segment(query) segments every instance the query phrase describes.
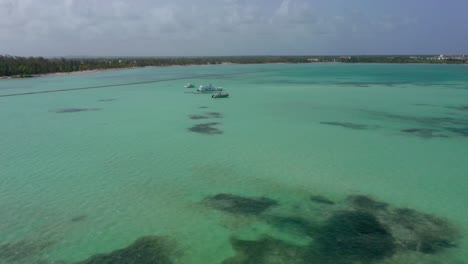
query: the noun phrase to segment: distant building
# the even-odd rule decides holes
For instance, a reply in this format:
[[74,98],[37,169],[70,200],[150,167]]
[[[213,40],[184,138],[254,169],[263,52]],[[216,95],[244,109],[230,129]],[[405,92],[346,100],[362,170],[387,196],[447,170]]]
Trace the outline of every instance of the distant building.
[[466,55],[446,55],[440,54],[442,55],[436,56],[425,58],[428,60],[466,60],[464,59],[468,58]]

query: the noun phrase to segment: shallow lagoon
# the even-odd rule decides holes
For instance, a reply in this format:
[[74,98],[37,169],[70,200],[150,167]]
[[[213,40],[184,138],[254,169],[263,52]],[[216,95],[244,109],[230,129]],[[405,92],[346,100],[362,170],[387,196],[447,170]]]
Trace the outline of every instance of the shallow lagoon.
[[[98,74],[0,81],[0,95],[62,90],[48,93],[0,97],[0,149],[0,206],[3,215],[0,225],[0,263],[33,263],[37,261],[74,263],[85,260],[98,253],[107,253],[129,246],[140,237],[163,236],[169,240],[174,263],[248,263],[248,252],[238,255],[246,246],[267,253],[273,251],[301,263],[299,256],[318,257],[301,248],[321,243],[323,236],[306,228],[336,230],[325,221],[339,219],[340,213],[355,210],[348,197],[355,195],[365,195],[390,206],[391,210],[407,208],[445,220],[459,231],[455,244],[438,243],[443,249],[434,254],[424,253],[420,249],[392,252],[375,251],[383,257],[339,260],[348,263],[359,261],[376,263],[463,263],[468,257],[467,231],[468,171],[468,69],[466,65],[275,64],[271,65],[237,65],[148,68],[102,72]],[[187,82],[223,86],[232,96],[227,99],[212,99],[210,95],[201,95],[182,87]],[[241,213],[246,205],[250,212],[259,206],[248,204],[249,199],[275,202],[257,214]],[[371,212],[387,231],[392,230],[384,220],[390,217],[374,208]],[[210,197],[232,197],[226,201],[210,202]],[[335,260],[321,259],[324,264]],[[155,242],[156,248],[167,248]],[[82,90],[65,89],[95,87]]]

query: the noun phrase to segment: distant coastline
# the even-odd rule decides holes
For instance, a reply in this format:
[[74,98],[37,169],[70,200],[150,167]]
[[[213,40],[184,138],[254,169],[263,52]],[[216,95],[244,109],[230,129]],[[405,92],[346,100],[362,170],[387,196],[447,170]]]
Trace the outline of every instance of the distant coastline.
[[187,66],[196,65],[251,64],[290,63],[328,63],[332,62],[341,63],[360,63],[411,64],[468,64],[468,55],[437,55],[397,56],[381,55],[379,56],[235,56],[213,57],[150,57],[146,58],[138,57],[133,58],[129,57],[93,58],[54,58],[32,57],[0,56],[0,79],[25,78],[48,76],[57,76],[72,75],[91,74],[109,70],[127,69],[147,67]]
[[117,68],[103,69],[85,70],[81,71],[63,72],[53,72],[49,73],[33,74],[26,76],[17,75],[13,76],[0,76],[0,79],[23,79],[30,78],[47,77],[51,77],[58,76],[56,77],[65,76],[75,76],[80,75],[95,74],[108,71],[113,71],[138,68],[140,67],[130,67],[128,68]]

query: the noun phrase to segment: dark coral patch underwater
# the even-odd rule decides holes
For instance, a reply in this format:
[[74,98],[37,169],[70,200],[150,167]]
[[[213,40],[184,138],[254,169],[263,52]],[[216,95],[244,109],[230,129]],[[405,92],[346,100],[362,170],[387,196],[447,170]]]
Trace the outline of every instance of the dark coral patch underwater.
[[321,204],[330,205],[334,205],[335,203],[335,202],[323,196],[319,195],[312,195],[311,197],[310,195],[310,200],[313,202]]
[[221,193],[223,194],[219,194],[205,198],[204,202],[209,205],[209,206],[219,210],[234,214],[253,215],[258,215],[262,213],[271,207],[278,205],[276,201],[269,198],[261,197],[244,197],[236,195],[230,194],[225,194]]
[[447,221],[432,215],[422,213],[412,209],[402,208],[395,208],[388,213],[383,220],[390,228],[395,235],[397,241],[400,248],[404,250],[419,252],[425,254],[436,254],[442,252],[446,249],[456,247],[460,236],[458,229]]
[[222,118],[223,116],[221,113],[217,112],[210,112],[206,113],[207,116],[213,118]]
[[435,117],[415,116],[389,113],[385,112],[362,110],[373,118],[386,119],[409,125],[416,125],[424,128],[413,128],[401,130],[401,132],[426,138],[435,137],[468,137],[468,119],[461,117]]
[[304,232],[313,236],[313,242],[306,245],[297,245],[287,241],[265,235],[256,240],[243,240],[231,237],[232,248],[236,251],[236,255],[225,260],[223,264],[239,264],[243,263],[262,264],[272,263],[279,264],[299,264],[314,263],[318,264],[335,263],[345,264],[356,263],[372,263],[393,255],[396,247],[392,236],[378,220],[370,213],[350,211],[336,212],[323,224],[315,226],[304,219],[292,217],[272,218],[267,218],[270,223],[278,227],[292,228],[292,232]]
[[231,238],[231,245],[237,254],[234,256],[223,261],[222,264],[277,264],[286,263],[291,264],[314,263],[309,261],[307,247],[294,245],[271,237],[266,236],[256,241],[243,240],[235,238]]
[[379,260],[394,255],[396,246],[392,235],[373,214],[367,212],[357,211],[344,211],[342,212],[337,212],[328,219],[322,228],[320,228],[316,237],[319,250],[323,256],[331,261],[335,260],[352,259],[359,261]]
[[368,196],[362,195],[351,195],[347,197],[347,201],[354,207],[357,209],[363,210],[367,210],[375,212],[379,210],[386,210],[389,206],[389,204],[384,202],[377,201]]
[[46,238],[35,240],[23,240],[11,243],[4,244],[0,245],[0,264],[20,264],[39,263],[40,259],[46,252],[48,250],[56,244],[56,241],[51,240]]
[[[254,214],[256,221],[263,222],[288,236],[307,238],[308,243],[297,245],[266,233],[257,240],[246,240],[231,238],[231,244],[237,255],[227,259],[222,263],[315,263],[319,264],[334,263],[344,264],[359,263],[379,263],[391,258],[402,258],[416,254],[423,256],[429,256],[439,254],[450,248],[456,247],[460,236],[459,231],[446,220],[410,209],[396,208],[387,203],[379,201],[364,195],[352,195],[334,206],[319,207],[316,212],[316,216],[309,211],[302,214],[294,210],[286,210],[295,213],[277,215],[278,210],[265,210],[278,204],[267,198],[249,198],[226,194],[219,194],[204,200],[213,208],[235,214]],[[257,204],[252,207],[246,204]]]
[[336,126],[358,130],[373,129],[379,128],[377,127],[379,126],[369,125],[359,124],[346,122],[320,122],[320,124]]
[[468,137],[468,126],[464,126],[466,127],[445,127],[446,130],[460,136],[467,137]]
[[446,108],[453,109],[454,109],[462,111],[468,111],[468,106],[451,106],[453,107],[448,107]]
[[84,221],[89,217],[86,215],[78,215],[76,216],[71,218],[70,221],[73,222],[80,222]]
[[175,249],[173,243],[164,237],[154,236],[148,236],[140,238],[127,247],[122,249],[119,249],[109,253],[95,255],[83,261],[78,262],[75,264],[157,264],[170,264],[174,263],[175,253]]
[[311,237],[315,234],[317,230],[317,226],[305,218],[300,216],[280,216],[268,215],[263,217],[264,221],[277,229],[283,232],[289,233],[298,236],[307,237]]
[[364,87],[379,86],[394,87],[400,85],[408,84],[411,82],[399,81],[385,81],[377,82],[373,81],[365,82],[352,81],[349,81],[345,82],[337,82],[334,84],[351,86],[360,87]]
[[175,242],[167,237],[157,236],[146,236],[138,239],[128,246],[124,248],[115,250],[109,253],[100,253],[78,262],[52,261],[42,259],[49,249],[56,244],[52,241],[48,240],[29,241],[25,240],[14,243],[0,245],[0,264],[157,264],[170,264],[175,263],[179,253]]
[[204,119],[217,118],[221,118],[224,116],[221,113],[217,112],[209,112],[204,115],[196,115],[198,114],[193,115],[189,115],[189,118],[193,120]]
[[401,130],[401,132],[414,135],[422,138],[426,138],[443,137],[447,137],[449,136],[438,133],[440,131],[435,129],[421,128],[414,128],[412,129],[405,129]]
[[97,108],[65,108],[63,109],[51,110],[48,112],[61,113],[73,113],[77,112],[94,111],[98,111],[103,109]]
[[203,119],[207,119],[209,118],[208,116],[200,115],[190,115],[189,118],[193,120]]
[[215,126],[221,124],[217,122],[211,122],[209,123],[204,123],[195,125],[189,128],[189,131],[202,134],[209,135],[214,135],[223,134],[223,131],[220,129],[213,126]]

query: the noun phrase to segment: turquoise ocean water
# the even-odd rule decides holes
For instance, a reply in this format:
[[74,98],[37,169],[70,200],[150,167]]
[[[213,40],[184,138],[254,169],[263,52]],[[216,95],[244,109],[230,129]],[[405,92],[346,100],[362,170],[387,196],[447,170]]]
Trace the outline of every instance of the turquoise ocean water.
[[[435,253],[405,252],[384,258],[372,259],[371,263],[467,263],[468,183],[468,65],[272,64],[268,65],[228,65],[130,69],[75,76],[58,76],[0,81],[0,263],[72,263],[128,246],[138,238],[150,235],[167,236],[177,245],[177,263],[219,263],[237,254],[231,238],[254,241],[266,235],[293,244],[304,245],[315,239],[279,228],[264,220],[266,216],[291,215],[312,219],[326,219],[336,209],[327,209],[336,206],[345,211],[349,195],[365,195],[396,208],[408,208],[443,219],[458,228],[459,239]],[[221,193],[250,197],[267,197],[279,203],[258,216],[238,215],[207,206],[206,198]],[[232,95],[226,99],[212,99],[210,94],[196,94],[193,89],[182,88],[188,82],[221,86]],[[310,195],[319,195],[337,203],[333,205],[312,203]],[[11,96],[6,95],[57,90],[65,91]],[[65,90],[84,87],[93,89]]]

